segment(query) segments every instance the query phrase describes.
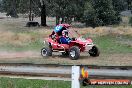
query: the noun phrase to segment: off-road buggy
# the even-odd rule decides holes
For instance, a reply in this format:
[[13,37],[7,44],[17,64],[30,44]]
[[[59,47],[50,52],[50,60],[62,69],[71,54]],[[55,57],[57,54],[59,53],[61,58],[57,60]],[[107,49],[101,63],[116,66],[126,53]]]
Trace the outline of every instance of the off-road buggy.
[[[61,55],[69,56],[72,60],[76,60],[80,57],[80,53],[82,52],[86,52],[90,54],[90,56],[97,57],[95,56],[99,56],[99,51],[96,45],[92,43],[94,42],[89,38],[87,39],[81,37],[83,36],[80,36],[78,32],[72,28],[70,30],[70,25],[68,24],[58,24],[63,27],[59,32],[55,31],[53,31],[51,35],[49,37],[44,39],[44,46],[45,44],[44,48],[41,49],[41,54],[43,57],[48,56],[52,56],[52,52],[59,52],[63,54]],[[62,35],[62,31],[64,30],[68,30],[69,36],[71,39],[70,43],[68,44],[61,44],[58,40],[58,38]]]

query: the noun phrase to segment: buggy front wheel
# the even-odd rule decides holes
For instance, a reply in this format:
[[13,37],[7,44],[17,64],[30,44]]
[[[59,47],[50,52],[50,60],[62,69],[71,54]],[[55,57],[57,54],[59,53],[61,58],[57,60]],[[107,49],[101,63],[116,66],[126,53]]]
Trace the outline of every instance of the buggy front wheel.
[[93,46],[91,50],[89,50],[90,57],[91,56],[95,57],[99,56],[100,52],[97,46]]

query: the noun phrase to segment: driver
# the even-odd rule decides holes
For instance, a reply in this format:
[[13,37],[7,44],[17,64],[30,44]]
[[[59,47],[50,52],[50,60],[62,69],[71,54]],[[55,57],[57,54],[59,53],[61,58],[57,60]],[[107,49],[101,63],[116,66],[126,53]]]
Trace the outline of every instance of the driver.
[[54,40],[58,42],[59,42],[59,36],[61,35],[61,31],[63,28],[63,26],[61,26],[57,25],[54,29],[54,30],[51,35],[48,36],[50,37]]
[[63,44],[68,44],[72,41],[71,40],[68,36],[68,31],[67,30],[63,30],[62,32],[62,36],[60,38],[60,43]]

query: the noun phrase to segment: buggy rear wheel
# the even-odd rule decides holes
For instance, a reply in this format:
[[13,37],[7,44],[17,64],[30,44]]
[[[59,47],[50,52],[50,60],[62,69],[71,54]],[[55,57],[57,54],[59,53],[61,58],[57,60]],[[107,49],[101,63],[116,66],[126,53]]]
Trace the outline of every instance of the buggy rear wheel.
[[48,56],[52,56],[52,50],[50,48],[46,47],[44,48],[42,48],[41,51],[41,55],[44,57]]
[[73,60],[77,60],[80,56],[80,51],[78,47],[76,46],[74,46],[70,48],[69,53],[69,57]]
[[99,56],[100,52],[98,48],[99,47],[93,46],[91,50],[89,50],[90,57],[91,56],[95,57]]

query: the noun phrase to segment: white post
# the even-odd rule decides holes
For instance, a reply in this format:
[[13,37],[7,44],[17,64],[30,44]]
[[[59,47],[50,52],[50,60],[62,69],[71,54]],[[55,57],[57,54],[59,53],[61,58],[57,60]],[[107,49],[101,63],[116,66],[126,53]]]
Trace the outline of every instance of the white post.
[[80,76],[80,67],[78,66],[72,66],[72,88],[80,88],[79,78]]

